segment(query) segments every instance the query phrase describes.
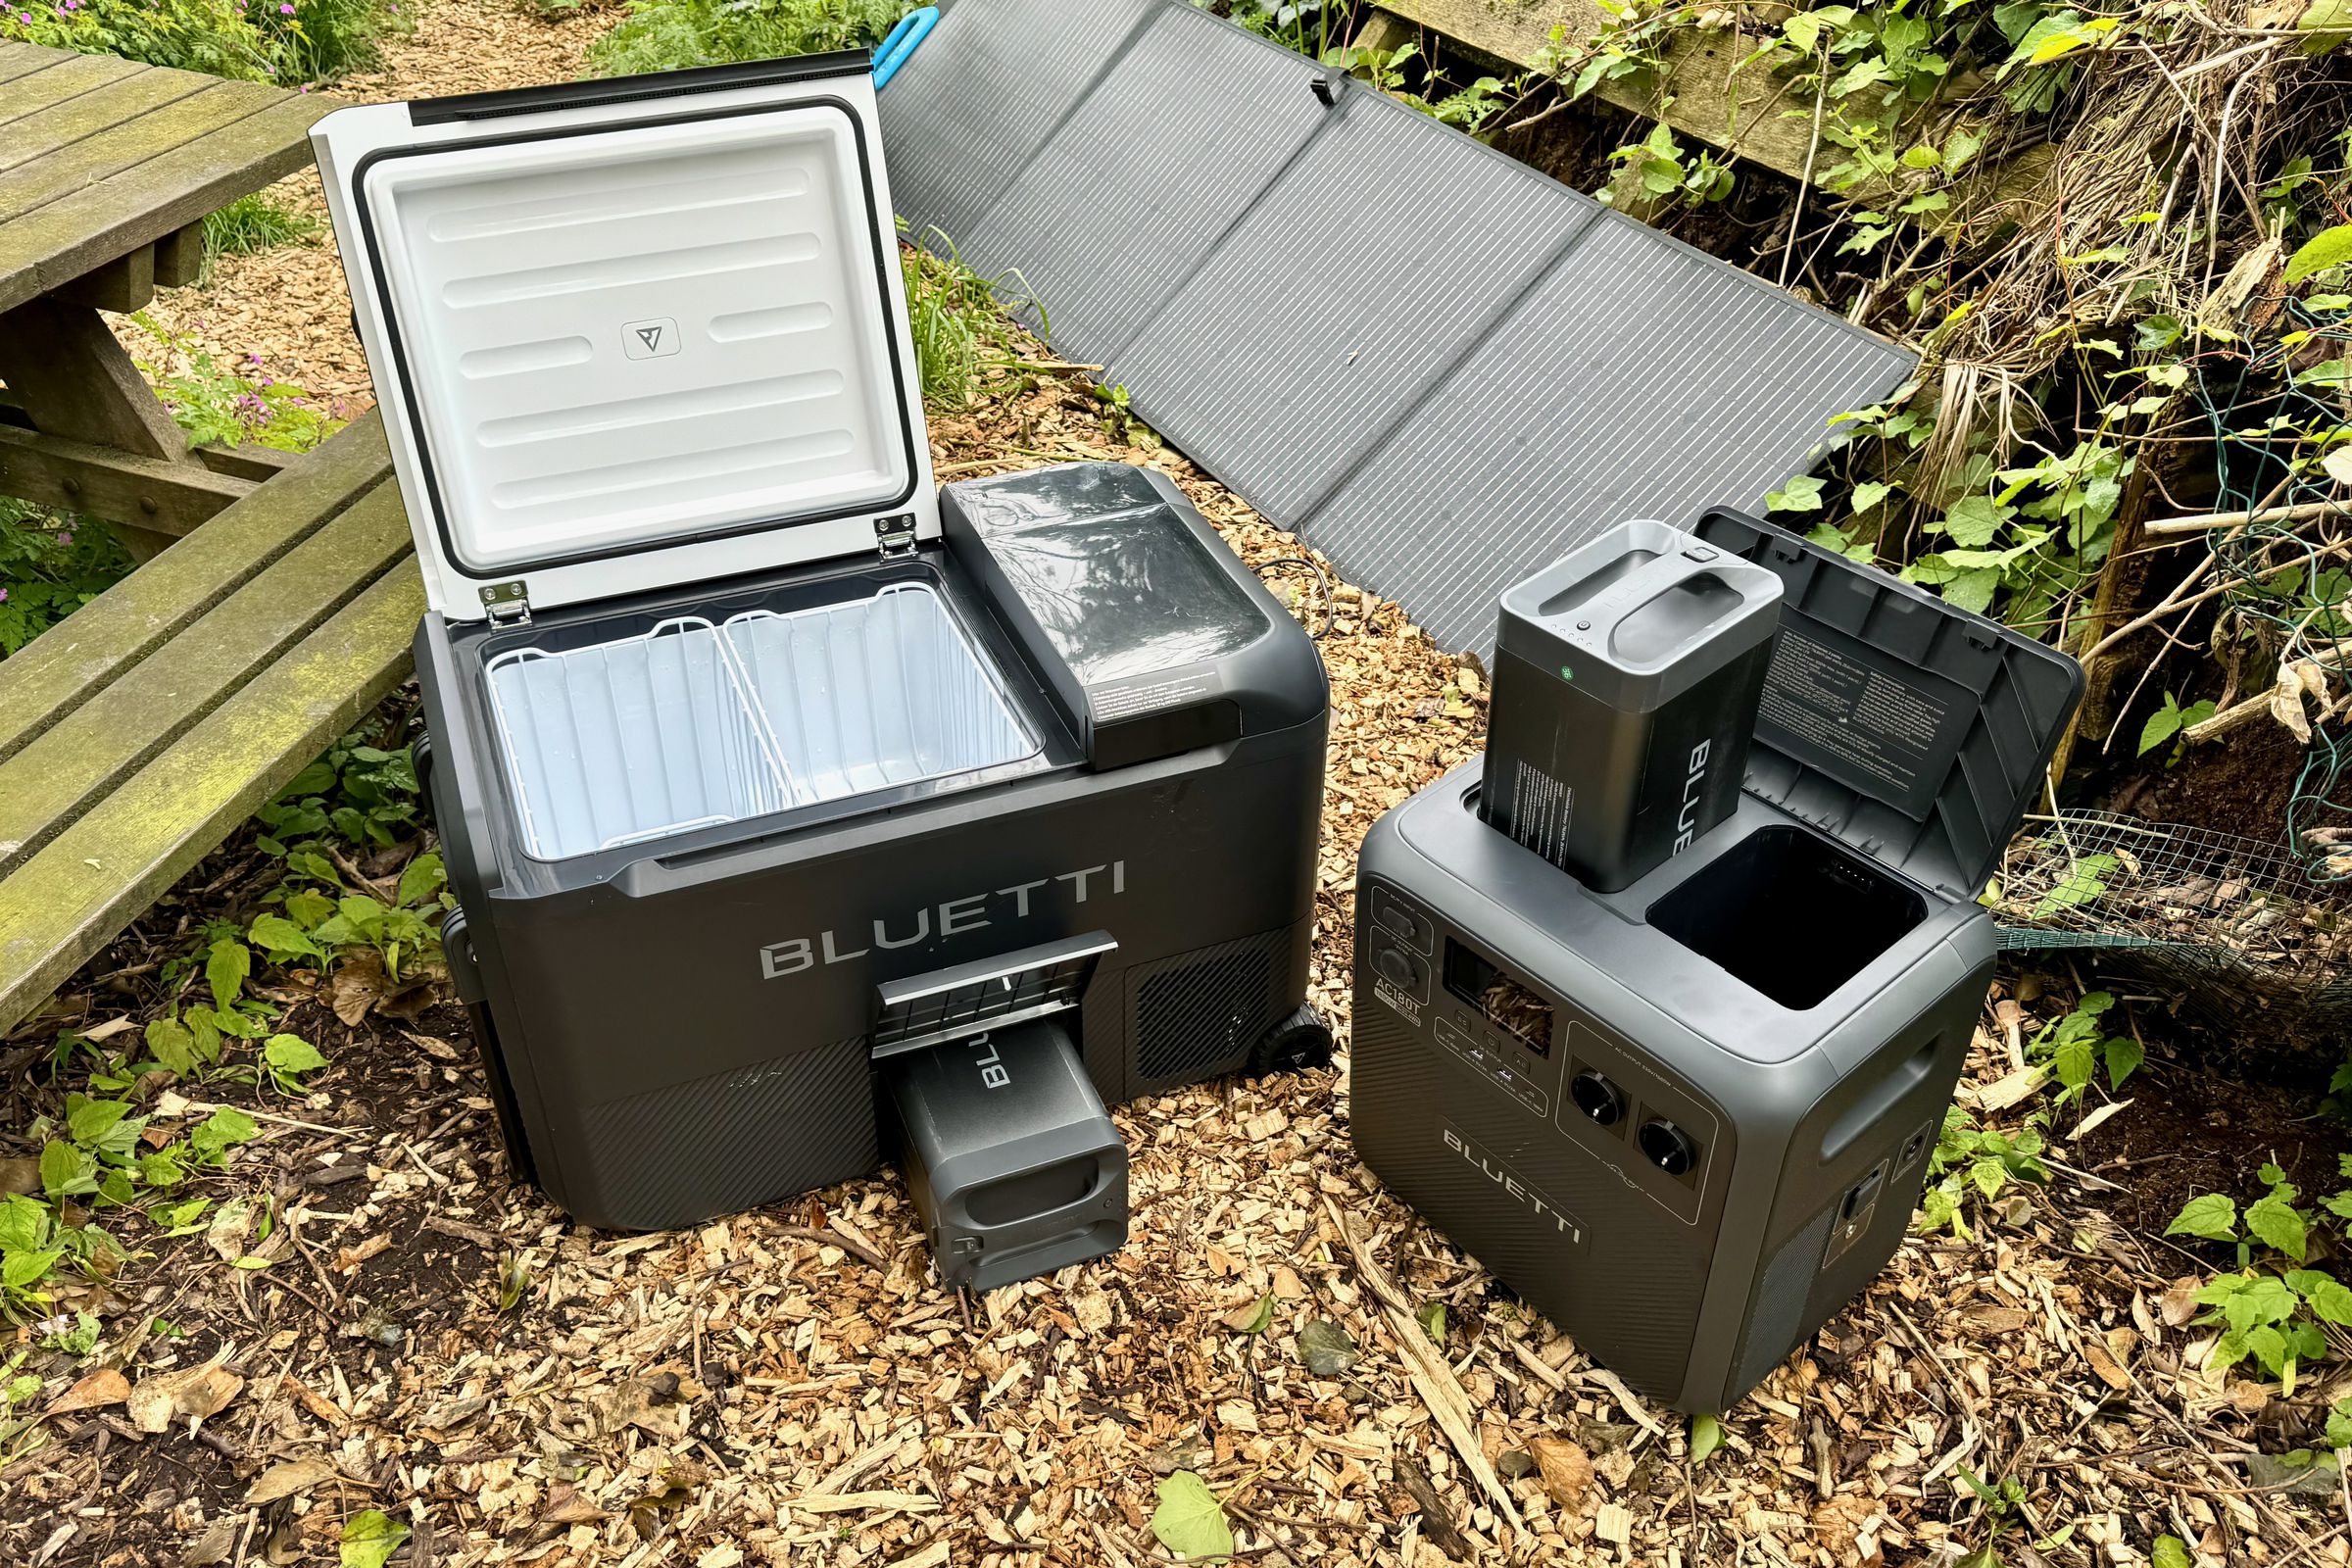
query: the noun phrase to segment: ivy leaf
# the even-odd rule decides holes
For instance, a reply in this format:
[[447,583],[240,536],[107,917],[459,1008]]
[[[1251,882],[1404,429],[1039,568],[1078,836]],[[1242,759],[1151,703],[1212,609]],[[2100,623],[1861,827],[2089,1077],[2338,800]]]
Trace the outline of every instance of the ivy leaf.
[[2182,1234],[2219,1242],[2233,1242],[2237,1240],[2237,1212],[2234,1200],[2225,1195],[2209,1194],[2192,1198],[2167,1229],[2166,1236]]
[[241,993],[252,966],[251,951],[241,942],[233,938],[223,938],[211,945],[205,967],[206,978],[218,1010],[229,1009]]
[[1317,1319],[1300,1331],[1298,1338],[1298,1352],[1301,1362],[1309,1372],[1322,1377],[1335,1377],[1354,1364],[1359,1352],[1357,1345],[1343,1327],[1328,1319]]
[[130,1105],[122,1102],[88,1099],[75,1094],[68,1099],[67,1119],[68,1133],[74,1143],[87,1147],[96,1145],[130,1112]]
[[354,1515],[344,1524],[339,1546],[339,1568],[381,1568],[411,1534],[409,1526],[377,1510],[368,1509]]
[[218,1163],[227,1149],[258,1137],[259,1127],[251,1117],[233,1107],[221,1106],[189,1132],[189,1142],[192,1150],[207,1162]]
[[263,1057],[268,1066],[278,1073],[301,1073],[320,1069],[328,1065],[327,1059],[307,1041],[293,1034],[277,1034],[269,1038],[263,1049]]
[[2103,1054],[2112,1089],[2119,1091],[2127,1079],[2142,1065],[2145,1054],[2144,1049],[2136,1039],[2124,1037],[2107,1039],[2103,1048]]
[[1781,489],[1769,493],[1766,498],[1768,508],[1775,512],[1820,511],[1823,505],[1823,480],[1818,476],[1799,474],[1788,479]]
[[2156,1538],[2151,1550],[2151,1568],[2195,1568],[2185,1544],[2179,1538],[2167,1535]]
[[324,953],[300,926],[283,915],[271,912],[257,916],[250,927],[249,940],[281,961],[296,956],[324,957]]
[[1720,1420],[1713,1415],[1700,1414],[1693,1417],[1690,1437],[1690,1462],[1693,1468],[1702,1464],[1722,1444],[1724,1435]]
[[2247,1231],[2273,1249],[2300,1262],[2306,1257],[2307,1228],[2305,1217],[2290,1203],[2275,1193],[2248,1205],[2244,1213],[2244,1221]]
[[2343,223],[2324,229],[2303,244],[2288,260],[2285,270],[2285,281],[2291,284],[2300,282],[2320,271],[2352,262],[2352,223]]
[[403,871],[397,887],[396,901],[402,907],[411,906],[438,893],[447,880],[442,857],[437,853],[428,853],[414,858]]
[[98,1191],[96,1156],[64,1141],[52,1140],[45,1145],[39,1162],[39,1171],[45,1192],[53,1198],[89,1194]]
[[1269,1292],[1261,1295],[1252,1304],[1226,1315],[1225,1322],[1233,1329],[1247,1335],[1261,1335],[1272,1322],[1274,1306],[1273,1295]]
[[1866,513],[1878,507],[1894,488],[1890,485],[1875,481],[1865,481],[1854,486],[1849,499],[1852,512],[1856,514]]
[[149,1023],[145,1031],[146,1048],[157,1062],[173,1072],[184,1076],[193,1070],[197,1060],[194,1037],[188,1027],[176,1018],[160,1018]]
[[1414,1316],[1427,1337],[1435,1344],[1443,1346],[1446,1340],[1446,1311],[1445,1303],[1440,1300],[1433,1300],[1423,1305]]
[[[1158,1482],[1159,1502],[1149,1523],[1155,1538],[1170,1551],[1189,1559],[1229,1557],[1235,1549],[1234,1536],[1220,1501],[1197,1473],[1181,1469]],[[357,1568],[380,1568],[382,1558]],[[355,1568],[347,1554],[343,1568]]]
[[2014,509],[2004,507],[1987,496],[1973,495],[1963,497],[1952,504],[1937,526],[1957,546],[1964,549],[1978,549],[1988,545],[1997,537],[2002,525],[2014,513]]

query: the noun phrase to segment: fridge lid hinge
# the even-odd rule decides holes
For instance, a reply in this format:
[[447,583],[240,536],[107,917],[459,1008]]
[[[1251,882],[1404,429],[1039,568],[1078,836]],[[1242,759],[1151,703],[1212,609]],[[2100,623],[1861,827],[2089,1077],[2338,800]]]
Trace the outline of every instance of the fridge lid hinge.
[[487,619],[495,625],[528,625],[531,615],[527,585],[522,579],[510,582],[483,586],[479,592]]
[[885,559],[910,556],[915,550],[917,534],[916,520],[912,513],[875,518],[874,529],[878,554]]

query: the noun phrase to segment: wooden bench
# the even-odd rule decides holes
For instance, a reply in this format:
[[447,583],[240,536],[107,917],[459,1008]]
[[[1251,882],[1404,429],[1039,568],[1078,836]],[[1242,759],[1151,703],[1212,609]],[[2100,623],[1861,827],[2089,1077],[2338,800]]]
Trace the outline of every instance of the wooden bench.
[[425,603],[378,418],[371,413],[0,663],[0,1032],[26,1016],[408,673],[411,639]]
[[98,56],[0,41],[0,377],[9,392],[0,409],[0,494],[100,516],[124,528],[124,540],[143,558],[240,499],[277,471],[274,453],[193,451],[99,314],[143,309],[158,286],[193,283],[202,266],[205,215],[310,163],[308,126],[335,105],[331,99]]

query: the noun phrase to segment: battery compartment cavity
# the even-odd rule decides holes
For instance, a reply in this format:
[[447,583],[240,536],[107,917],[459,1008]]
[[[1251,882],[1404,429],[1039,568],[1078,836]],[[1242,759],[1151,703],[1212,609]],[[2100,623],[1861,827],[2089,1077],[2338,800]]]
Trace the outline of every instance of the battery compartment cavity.
[[1758,830],[1661,899],[1647,911],[1650,925],[1785,1008],[1804,1010],[1820,1004],[1927,918],[1923,897],[1870,862],[1801,828],[1776,826]]

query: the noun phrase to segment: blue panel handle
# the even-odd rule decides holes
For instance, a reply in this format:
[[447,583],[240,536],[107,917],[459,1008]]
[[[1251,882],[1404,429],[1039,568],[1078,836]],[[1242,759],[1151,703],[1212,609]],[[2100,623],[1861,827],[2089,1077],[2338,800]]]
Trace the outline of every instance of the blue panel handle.
[[886,86],[940,21],[940,12],[937,6],[926,6],[909,13],[899,22],[875,51],[873,66],[873,86],[878,91]]

